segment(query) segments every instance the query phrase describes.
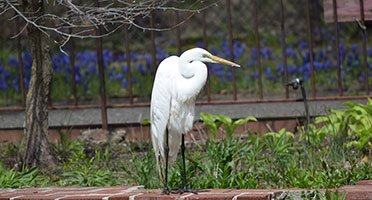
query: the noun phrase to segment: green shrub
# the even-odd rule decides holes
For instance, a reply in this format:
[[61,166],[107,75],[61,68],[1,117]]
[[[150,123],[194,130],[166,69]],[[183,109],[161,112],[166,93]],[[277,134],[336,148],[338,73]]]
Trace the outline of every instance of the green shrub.
[[121,165],[121,169],[128,175],[130,180],[132,184],[137,185],[143,185],[147,188],[156,188],[161,187],[161,182],[155,166],[156,166],[156,163],[154,154],[153,150],[147,152],[143,155],[141,157],[137,155],[130,149],[129,148],[129,152],[131,156],[130,162],[124,163],[126,164]]
[[372,100],[368,98],[367,105],[360,104],[353,102],[347,102],[342,105],[349,107],[348,109],[342,110],[336,110],[330,109],[331,114],[324,116],[316,118],[315,123],[321,124],[320,123],[324,124],[323,126],[315,131],[324,138],[324,135],[328,135],[330,134],[334,136],[347,137],[350,141],[345,145],[348,147],[355,147],[362,151],[369,150],[372,146],[371,142],[372,136]]
[[[211,136],[204,144],[198,145],[192,150],[186,149],[186,175],[189,188],[306,188],[310,189],[329,188],[337,188],[344,185],[355,184],[360,180],[372,179],[371,157],[366,152],[370,147],[371,100],[368,100],[368,104],[364,105],[347,102],[348,110],[331,110],[330,114],[315,119],[316,125],[310,123],[310,143],[306,142],[302,132],[299,137],[284,129],[277,132],[272,132],[261,135],[252,133],[248,131],[246,135],[234,135],[236,128],[249,121],[257,121],[252,117],[236,120],[223,115],[212,115],[208,113],[202,113],[201,117]],[[143,185],[147,188],[162,188],[163,184],[156,170],[156,163],[153,150],[145,143],[131,144],[124,156],[122,164],[113,163],[108,147],[104,150],[97,148],[93,157],[89,157],[85,152],[84,144],[79,142],[71,142],[66,134],[60,133],[61,142],[53,147],[59,155],[59,160],[64,165],[56,170],[60,173],[53,177],[41,170],[24,168],[19,172],[14,169],[7,170],[2,163],[0,167],[0,182],[2,187],[41,186],[47,185],[70,186],[103,186],[123,184]],[[183,172],[182,159],[180,155],[176,163],[169,166],[168,186],[172,188],[183,188]],[[342,195],[334,193],[328,193],[327,199],[342,199]]]
[[17,188],[26,186],[33,187],[38,186],[42,186],[44,182],[42,180],[39,176],[39,172],[37,168],[33,168],[29,169],[25,167],[22,168],[21,171],[17,171],[15,168],[9,169],[9,170],[5,168],[4,164],[0,162],[0,187],[3,188]]
[[72,155],[70,160],[63,163],[64,168],[65,172],[63,173],[58,181],[58,185],[63,186],[107,186],[120,185],[117,178],[118,174],[112,171],[110,167],[107,165],[110,161],[108,147],[103,154],[100,149],[101,148],[97,148],[95,152],[95,157],[88,158],[84,152],[84,149],[80,149],[79,151],[73,152],[70,154]]
[[65,133],[58,129],[59,139],[58,143],[52,143],[52,147],[58,160],[61,162],[66,162],[71,156],[73,152],[82,151],[84,150],[84,143],[77,141],[72,141],[71,139],[70,132],[71,134],[71,129],[70,129]]

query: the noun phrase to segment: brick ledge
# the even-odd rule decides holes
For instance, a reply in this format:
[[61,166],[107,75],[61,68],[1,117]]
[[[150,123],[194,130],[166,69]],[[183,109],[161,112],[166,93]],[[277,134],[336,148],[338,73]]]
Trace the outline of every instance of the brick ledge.
[[[9,188],[0,189],[0,200],[60,200],[64,199],[69,200],[111,200],[158,199],[186,199],[190,200],[195,199],[221,199],[244,200],[248,200],[252,199],[259,200],[275,199],[290,194],[298,196],[303,192],[311,192],[311,190],[299,189],[211,189],[207,192],[202,192],[198,194],[187,193],[179,195],[180,194],[162,195],[160,189],[151,190],[149,189],[144,189],[143,186],[114,186],[112,187],[55,187],[33,188],[19,188],[15,189]],[[359,181],[357,185],[348,185],[339,188],[339,192],[346,191],[347,194],[346,199],[372,199],[372,180]],[[323,189],[319,191],[326,191]]]

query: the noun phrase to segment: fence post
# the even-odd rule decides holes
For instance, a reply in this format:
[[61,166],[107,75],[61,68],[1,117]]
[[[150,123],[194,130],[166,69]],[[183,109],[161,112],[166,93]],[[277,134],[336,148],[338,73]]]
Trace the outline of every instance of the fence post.
[[[202,13],[202,24],[203,40],[204,48],[207,49],[208,49],[208,42],[206,26],[206,12],[203,8]],[[210,102],[211,100],[210,82],[210,71],[208,68],[208,75],[206,84],[207,86],[207,101]],[[202,1],[203,6],[204,5],[204,1]]]
[[175,13],[176,23],[176,35],[177,43],[178,51],[178,55],[180,56],[182,52],[181,39],[180,27],[179,22],[179,13],[176,9]]
[[[231,15],[231,11],[230,0],[226,0],[226,7],[227,21],[228,29],[229,39],[229,43],[230,57],[231,61],[234,61],[233,48],[233,37],[232,32]],[[236,84],[235,73],[235,69],[236,68],[232,67],[232,75],[233,93],[233,100],[237,100],[237,93]]]
[[336,0],[333,0],[333,6],[334,24],[334,28],[336,40],[336,45],[337,60],[338,84],[338,95],[341,96],[343,95],[342,86],[341,66],[340,59],[339,39],[338,21],[337,10],[337,4]]
[[310,63],[311,71],[311,78],[312,92],[312,96],[314,97],[316,96],[315,79],[314,71],[313,58],[313,52],[312,41],[313,43],[312,33],[311,18],[310,14],[311,10],[310,5],[310,0],[308,0],[306,1],[307,15],[307,29],[308,33],[309,47]]
[[126,58],[128,70],[128,74],[127,76],[128,80],[128,84],[129,100],[130,104],[133,104],[132,84],[131,69],[131,59],[129,46],[128,33],[128,26],[125,26],[124,29],[125,41],[125,45],[127,58]]
[[[107,115],[106,96],[105,86],[104,71],[104,64],[102,52],[102,38],[100,37],[99,36],[96,40],[97,57],[97,61],[99,73],[100,85],[100,102],[102,121],[102,129],[107,130],[108,126],[107,121]],[[96,30],[96,34],[97,36],[101,35],[101,25],[99,24],[97,29]],[[98,0],[95,0],[95,3],[96,7],[99,7],[99,3]]]
[[[76,88],[76,82],[75,61],[75,47],[74,40],[72,37],[70,40],[70,56],[69,54],[70,62],[71,74],[72,86],[73,92],[74,104],[75,106],[78,105],[77,95]],[[72,28],[70,28],[70,33],[73,33]]]
[[257,60],[258,76],[259,94],[259,99],[263,99],[263,94],[262,77],[261,67],[260,54],[260,42],[258,29],[257,12],[257,4],[256,0],[252,0],[253,2],[253,14],[254,24],[255,34],[256,44]]
[[285,83],[288,83],[288,77],[287,64],[286,43],[286,39],[285,24],[284,11],[283,0],[280,0],[280,19],[281,37],[282,50],[283,58],[284,78],[285,90],[285,96],[288,100],[289,96],[289,92],[288,85]]
[[364,80],[365,85],[366,95],[369,96],[369,68],[367,58],[367,36],[365,24],[364,9],[364,0],[360,0],[360,9],[361,23],[362,27],[360,27],[362,31],[363,35],[363,47],[362,45],[363,51],[363,55],[364,69],[365,73]]
[[[155,35],[154,31],[155,30],[151,30],[151,35],[152,51],[152,60],[154,76],[155,78],[157,68],[156,57],[156,52]],[[150,25],[151,29],[155,28],[154,27],[154,21],[153,23],[154,19],[153,19],[154,17],[153,12],[151,12],[150,19]]]
[[[21,39],[21,35],[20,33],[16,39],[17,51],[18,55],[19,79],[20,88],[21,96],[21,103],[22,107],[24,107],[26,106],[25,101],[25,89],[24,85],[23,68],[22,54]],[[20,31],[20,27],[19,29],[20,26],[21,28],[19,19],[17,16],[16,21],[16,31],[17,35]]]

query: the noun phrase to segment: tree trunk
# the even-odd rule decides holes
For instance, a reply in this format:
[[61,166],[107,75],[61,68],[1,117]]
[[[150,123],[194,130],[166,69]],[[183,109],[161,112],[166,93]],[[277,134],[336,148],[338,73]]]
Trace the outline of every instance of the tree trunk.
[[[53,70],[52,65],[49,46],[48,39],[44,33],[29,24],[27,31],[29,46],[32,58],[33,59],[30,82],[26,100],[26,122],[25,133],[26,139],[25,150],[23,159],[23,163],[29,166],[36,166],[43,168],[56,165],[57,161],[53,153],[48,137],[48,102]],[[39,17],[43,12],[43,0],[23,0],[23,4],[25,8],[25,12]]]

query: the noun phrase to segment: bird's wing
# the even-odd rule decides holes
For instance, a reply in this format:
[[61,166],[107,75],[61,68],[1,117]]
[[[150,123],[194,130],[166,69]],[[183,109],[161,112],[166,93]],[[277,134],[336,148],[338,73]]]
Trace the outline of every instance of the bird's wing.
[[168,123],[170,114],[171,94],[173,85],[173,81],[174,73],[176,73],[178,64],[178,57],[172,56],[162,61],[159,66],[157,70],[153,86],[151,100],[150,118],[151,124],[151,133],[153,146],[155,153],[157,161],[158,167],[161,167],[159,162],[160,156],[164,161],[165,156],[164,154],[165,146],[164,148],[165,134],[166,128]]

